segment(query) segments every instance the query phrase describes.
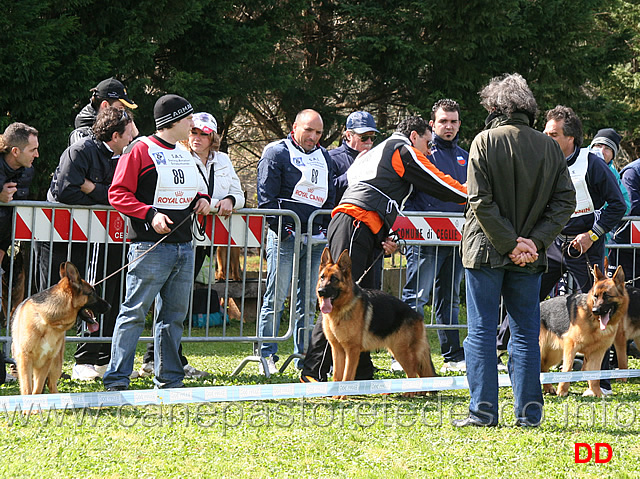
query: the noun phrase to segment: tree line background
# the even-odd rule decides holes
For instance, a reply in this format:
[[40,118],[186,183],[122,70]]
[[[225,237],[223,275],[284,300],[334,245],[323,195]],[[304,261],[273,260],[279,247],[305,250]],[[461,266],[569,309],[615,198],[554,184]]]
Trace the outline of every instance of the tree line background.
[[[640,157],[640,126],[639,69],[640,8],[638,0],[499,0],[432,1],[351,0],[123,0],[0,0],[0,129],[17,120],[27,123],[40,130],[40,159],[36,160],[35,198],[44,199],[52,173],[66,144],[76,114],[88,101],[90,89],[100,81],[113,75],[125,83],[131,98],[139,105],[134,117],[142,134],[153,133],[153,104],[164,93],[176,93],[188,98],[197,111],[208,111],[217,117],[224,150],[228,149],[247,190],[252,190],[257,162],[264,144],[287,135],[297,111],[311,107],[323,114],[325,133],[322,142],[326,147],[339,140],[348,113],[365,108],[376,117],[380,131],[392,132],[398,121],[410,114],[428,115],[435,100],[446,97],[456,99],[462,107],[461,145],[467,147],[483,126],[486,113],[479,104],[477,92],[496,74],[518,72],[528,80],[542,112],[560,103],[572,107],[582,119],[588,140],[600,128],[613,127],[623,135],[624,161]],[[545,122],[540,114],[535,127],[542,129]]]

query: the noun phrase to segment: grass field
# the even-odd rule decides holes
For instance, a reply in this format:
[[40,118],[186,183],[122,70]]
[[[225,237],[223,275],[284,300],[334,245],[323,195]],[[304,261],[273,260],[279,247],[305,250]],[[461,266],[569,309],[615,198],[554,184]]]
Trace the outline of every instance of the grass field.
[[[431,396],[409,399],[398,396],[355,396],[343,402],[324,397],[299,400],[179,405],[175,407],[129,407],[46,412],[30,417],[0,411],[0,477],[162,478],[166,477],[251,478],[383,477],[387,478],[444,477],[497,477],[640,478],[640,381],[634,378],[627,383],[614,383],[614,395],[605,400],[581,397],[587,383],[573,384],[569,398],[545,397],[545,421],[538,429],[513,428],[511,388],[501,388],[500,400],[503,411],[500,428],[454,430],[449,421],[466,413],[469,391],[447,391]],[[251,350],[251,344],[184,343],[185,354],[195,367],[213,372],[210,378],[184,381],[188,387],[298,382],[298,376],[292,367],[266,381],[254,362],[233,378],[230,373]],[[574,443],[609,443],[614,457],[607,463],[574,464]],[[102,391],[100,380],[88,383],[62,379],[59,385],[61,392]],[[376,353],[373,360],[380,369],[377,378],[403,377],[388,371],[390,361],[387,353]],[[435,332],[429,334],[437,371],[442,364]],[[70,373],[75,344],[68,344],[64,370]],[[0,395],[18,395],[17,383],[0,386]],[[150,378],[133,380],[131,389],[152,388]],[[284,357],[293,348],[288,342],[280,347]],[[139,345],[136,367],[140,365],[144,345]],[[631,360],[631,367],[640,368],[639,360]]]

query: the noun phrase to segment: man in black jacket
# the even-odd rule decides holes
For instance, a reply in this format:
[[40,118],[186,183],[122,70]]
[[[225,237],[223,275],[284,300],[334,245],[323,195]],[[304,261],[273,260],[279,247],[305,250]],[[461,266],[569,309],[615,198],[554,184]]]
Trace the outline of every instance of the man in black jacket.
[[[112,106],[122,110],[128,108],[132,110],[138,107],[129,97],[123,84],[114,78],[110,78],[100,82],[96,87],[90,90],[92,94],[90,101],[76,116],[75,121],[75,128],[71,133],[69,137],[68,146],[83,138],[85,138],[91,135],[91,129],[99,112],[107,107]],[[133,137],[138,137],[138,131],[134,122],[133,127]]]
[[[34,176],[33,162],[39,155],[38,130],[23,123],[16,122],[9,125],[0,138],[0,203],[8,203],[14,200],[26,200],[29,193],[29,188]],[[8,247],[11,241],[12,223],[12,208],[0,207],[0,265]],[[0,278],[3,273],[0,266]]]
[[[113,106],[108,106],[99,112],[89,136],[74,143],[65,150],[55,171],[47,196],[48,201],[73,205],[109,204],[108,193],[118,159],[126,147],[133,139],[133,118],[126,111]],[[123,246],[119,244],[111,245],[100,254],[101,243],[91,243],[90,265],[86,264],[87,250],[88,244],[79,242],[72,245],[71,260],[85,275],[85,279],[92,283],[102,275],[106,251],[107,275],[119,268],[121,263]],[[91,380],[103,374],[110,359],[110,345],[105,343],[79,343],[75,356],[76,362],[72,372],[72,378],[79,380]],[[57,266],[67,259],[67,243],[54,243],[49,262],[49,242],[42,242],[40,246],[40,278],[42,290],[49,284],[54,284],[59,280]],[[111,310],[103,316],[102,331],[97,331],[90,335],[111,336],[118,312],[119,294],[119,275],[105,282],[105,298],[112,306]],[[97,238],[101,241],[105,238]]]

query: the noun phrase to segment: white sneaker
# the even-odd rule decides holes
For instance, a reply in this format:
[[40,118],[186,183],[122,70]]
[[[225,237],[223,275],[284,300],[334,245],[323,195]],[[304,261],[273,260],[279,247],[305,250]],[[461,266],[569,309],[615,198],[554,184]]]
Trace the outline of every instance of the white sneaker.
[[[279,373],[279,371],[275,364],[274,359],[273,361],[273,356],[268,356],[264,358],[266,361],[269,374],[271,375]],[[261,374],[265,374],[262,362],[260,362],[259,365],[259,369]]]
[[391,371],[396,372],[404,372],[403,368],[398,361],[393,358],[392,357],[391,364]]
[[613,393],[612,389],[607,389],[603,387],[601,387],[601,390],[604,396],[608,396],[613,394]]
[[441,369],[441,373],[452,372],[466,372],[466,363],[464,359],[460,361],[455,361],[445,362]]
[[6,383],[15,382],[17,379],[17,377],[13,375],[9,372],[7,372],[6,375],[5,381]]
[[184,369],[185,374],[185,378],[202,378],[210,375],[210,373],[203,371],[198,370],[189,364],[186,364],[183,369]]
[[71,379],[75,380],[86,381],[90,381],[95,379],[101,377],[101,373],[96,370],[94,365],[88,364],[77,364],[73,366]]
[[103,377],[108,367],[108,364],[104,365],[94,365],[94,368],[101,378]]

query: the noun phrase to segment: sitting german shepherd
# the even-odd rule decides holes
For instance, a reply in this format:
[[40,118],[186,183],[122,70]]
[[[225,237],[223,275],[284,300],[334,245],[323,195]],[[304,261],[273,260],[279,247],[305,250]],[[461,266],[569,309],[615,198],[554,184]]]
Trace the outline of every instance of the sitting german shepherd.
[[57,393],[57,382],[61,375],[65,342],[65,332],[75,325],[77,316],[87,322],[89,331],[93,332],[98,330],[99,325],[95,318],[97,314],[101,314],[109,310],[110,305],[98,296],[93,286],[81,279],[77,269],[70,261],[60,264],[60,281],[55,285],[28,298],[19,305],[12,318],[13,355],[16,361],[21,394],[25,395],[42,393],[46,381],[50,393]]
[[408,378],[436,376],[431,358],[430,351],[422,318],[406,304],[399,299],[382,291],[363,289],[354,284],[351,271],[351,261],[347,251],[342,252],[336,264],[333,260],[329,249],[325,247],[322,256],[317,287],[317,293],[323,318],[323,330],[332,350],[334,373],[334,381],[349,381],[354,380],[361,352],[384,348],[388,349],[402,366]]
[[[627,314],[629,299],[625,286],[624,273],[619,265],[612,278],[607,278],[596,265],[593,269],[594,285],[588,293],[575,293],[570,295],[558,296],[542,302],[540,307],[541,323],[539,340],[541,355],[541,371],[546,372],[553,366],[562,362],[562,372],[571,372],[576,353],[580,352],[584,354],[583,370],[588,371],[599,370],[605,353],[613,343],[619,328]],[[603,396],[599,380],[588,380],[589,388],[584,392],[584,396]],[[568,394],[570,382],[563,382],[558,384],[557,395],[564,396]],[[544,392],[553,394],[557,392],[551,384],[544,384]],[[605,257],[604,271],[609,263]]]

